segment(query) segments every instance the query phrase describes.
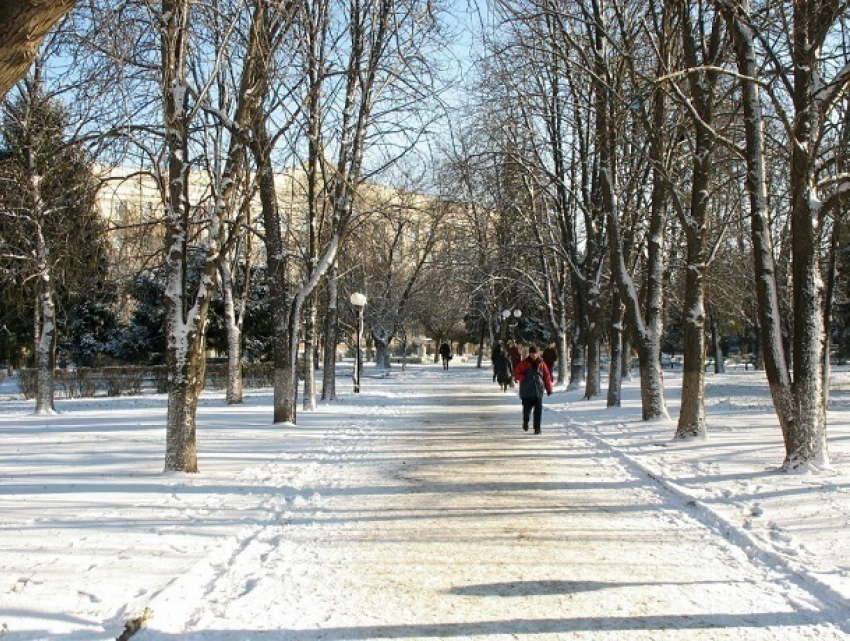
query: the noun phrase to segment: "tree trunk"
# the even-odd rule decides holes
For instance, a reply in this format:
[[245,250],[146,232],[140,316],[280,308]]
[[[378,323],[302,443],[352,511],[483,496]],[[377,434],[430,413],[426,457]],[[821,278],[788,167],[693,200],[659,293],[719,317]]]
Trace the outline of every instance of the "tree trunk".
[[580,388],[584,381],[586,368],[585,367],[585,358],[586,350],[585,346],[579,337],[580,332],[575,332],[571,337],[570,377],[567,390],[576,390]]
[[[664,288],[666,267],[665,250],[667,219],[667,185],[661,169],[666,154],[663,131],[667,116],[666,93],[659,88],[655,92],[652,100],[650,155],[653,163],[649,229],[647,244],[647,265],[642,294],[643,310],[632,287],[628,287],[624,295],[625,304],[632,304],[631,319],[640,319],[635,328],[635,345],[637,349],[640,370],[642,414],[643,420],[669,420],[670,416],[667,409],[661,361],[664,330]],[[673,11],[664,11],[664,22],[671,20]]]
[[187,240],[190,236],[188,192],[188,133],[186,64],[189,8],[186,0],[162,3],[164,25],[161,33],[163,107],[166,130],[167,166],[166,221],[166,295],[164,300],[167,361],[169,382],[165,466],[166,471],[197,472],[195,417],[198,394],[202,385],[203,369],[197,360],[200,337],[197,330],[203,327],[197,308],[187,310]]
[[291,419],[285,409],[286,397],[286,389],[291,387],[291,382],[287,385],[288,370],[292,368],[289,359],[289,298],[287,256],[281,232],[282,227],[276,192],[275,179],[271,164],[271,143],[262,118],[260,113],[252,124],[254,139],[253,151],[258,167],[258,182],[264,232],[264,239],[267,261],[267,273],[266,280],[269,291],[269,309],[272,320],[272,336],[271,340],[273,372],[273,424],[279,424]]
[[[480,329],[478,347],[478,353],[476,361],[476,366],[478,369],[482,368],[483,364],[485,340],[486,336],[487,329],[486,324],[483,319],[480,323]],[[406,354],[406,348],[405,350],[405,356]]]
[[[194,207],[189,198],[190,151],[189,136],[193,114],[189,101],[191,94],[187,76],[187,61],[190,37],[189,20],[191,2],[187,0],[162,2],[161,50],[162,92],[167,174],[164,207],[166,284],[164,300],[164,318],[169,379],[169,399],[165,470],[171,471],[197,472],[195,420],[198,398],[204,384],[205,362],[205,335],[209,307],[215,282],[225,255],[232,247],[237,235],[228,236],[228,231],[242,228],[244,211],[240,208],[237,217],[229,220],[236,176],[241,174],[248,151],[234,136],[229,147],[222,174],[222,191],[216,198],[214,207]],[[199,266],[200,274],[195,284],[190,282],[189,272],[191,259],[200,250],[203,254]],[[237,107],[236,123],[245,124],[245,103],[241,101]]]
[[623,346],[621,352],[621,375],[623,381],[630,381],[633,379],[632,370],[632,355],[633,347],[629,332],[624,331],[623,336]]
[[601,373],[600,369],[601,365],[600,335],[601,331],[595,327],[591,327],[591,331],[588,332],[587,353],[587,362],[584,399],[589,400],[598,397],[601,393]]
[[710,315],[713,355],[714,353],[714,372],[717,374],[725,373],[725,363],[721,343],[721,339],[717,322],[713,314]]
[[[37,223],[35,229],[35,241],[36,265],[38,277],[38,291],[34,314],[34,326],[36,377],[36,397],[35,414],[49,414],[55,412],[54,397],[55,348],[56,342],[56,317],[54,279],[51,269],[50,251],[41,224]],[[37,174],[34,159],[30,153],[29,158],[29,183],[30,201],[36,220],[41,220],[44,207],[41,190],[41,178]]]
[[337,401],[336,386],[336,366],[338,335],[338,281],[336,264],[331,268],[328,280],[328,303],[324,332],[325,342],[323,366],[323,382],[321,396],[322,400]]
[[221,294],[224,301],[224,318],[228,348],[227,377],[226,400],[227,404],[240,404],[243,400],[242,351],[242,337],[241,328],[238,320],[234,298],[232,274],[227,266],[223,264],[220,269]]
[[309,297],[308,306],[304,320],[304,353],[303,357],[304,387],[302,405],[303,411],[315,411],[317,404],[316,400],[317,394],[315,375],[315,368],[316,330],[316,298],[315,292]]
[[[205,371],[205,361],[202,350],[197,345],[181,358],[175,354],[173,350],[169,350],[169,386],[167,417],[165,471],[199,472],[197,462],[196,418],[197,404],[202,390]],[[186,345],[193,343],[192,339],[187,336],[182,342]]]
[[675,438],[680,439],[706,436],[705,410],[705,369],[704,365],[705,351],[705,335],[704,288],[701,270],[697,268],[692,256],[688,260],[689,267],[686,271],[684,305],[685,310],[682,389],[681,398],[681,408]]
[[687,246],[684,301],[684,329],[683,376],[681,408],[675,438],[706,437],[705,404],[705,291],[704,276],[708,261],[706,246],[710,207],[709,196],[713,178],[714,132],[712,128],[714,113],[715,90],[718,74],[715,66],[721,55],[722,21],[713,20],[710,34],[705,33],[704,24],[692,21],[692,8],[689,2],[682,0],[679,4],[683,25],[682,29],[684,62],[690,70],[705,69],[687,74],[691,103],[698,117],[693,118],[694,132],[690,205],[687,212],[680,212],[680,220],[685,233]]
[[623,312],[618,293],[614,292],[612,296],[610,340],[610,365],[607,396],[607,407],[620,407],[622,394],[623,364],[623,333],[622,329],[623,321]]
[[795,418],[790,376],[786,360],[775,264],[770,230],[765,161],[764,120],[761,105],[760,88],[756,80],[760,69],[748,7],[720,0],[716,0],[731,32],[741,84],[747,152],[746,157],[747,166],[746,185],[750,201],[750,214],[759,322],[763,360],[771,394],[786,446],[785,466],[790,462],[791,433],[795,431]]
[[562,386],[568,379],[570,359],[569,344],[567,333],[561,330],[556,337],[556,347],[558,354],[557,383]]
[[55,24],[74,6],[76,0],[4,0],[0,5],[0,81],[0,100],[4,99],[7,93],[16,82],[24,76],[37,54],[42,41]]
[[[608,249],[612,261],[622,262],[622,241],[619,228],[619,217],[616,180],[616,154],[614,150],[614,137],[610,124],[611,98],[610,88],[604,79],[609,78],[606,41],[607,32],[606,16],[602,2],[593,2],[594,30],[592,34],[594,56],[595,138],[598,155],[598,174],[595,179],[597,187],[593,196],[593,208],[600,221],[599,226],[608,225]],[[620,406],[622,330],[622,306],[616,283],[614,283],[611,302],[609,383],[607,402],[609,407]],[[598,394],[596,369],[599,359],[595,354],[599,346],[599,336],[601,332],[601,310],[600,293],[597,285],[592,285],[592,292],[587,296],[588,307],[592,312],[589,347],[589,371],[585,398],[589,399]]]
[[817,58],[819,47],[813,46],[813,31],[819,28],[815,23],[815,11],[811,2],[794,4],[794,102],[795,112],[790,173],[794,327],[793,338],[793,356],[794,370],[793,387],[796,419],[787,444],[786,466],[793,469],[809,462],[823,465],[828,463],[822,369],[824,330],[822,315],[822,284],[819,261],[819,243],[820,197],[815,186],[817,182],[816,152],[821,128],[820,117],[813,96],[822,85]]
[[42,289],[39,294],[36,309],[36,323],[34,329],[36,340],[36,397],[35,414],[50,414],[55,412],[54,396],[55,380],[54,382],[55,361],[56,323],[55,312],[54,295],[50,284],[49,273],[43,273],[41,277],[42,283]]
[[[299,340],[298,329],[304,306],[314,293],[320,281],[335,262],[339,244],[339,234],[335,234],[330,240],[329,244],[324,254],[316,263],[316,267],[311,273],[309,279],[295,295],[287,312],[288,326],[287,334],[288,362],[288,367],[283,373],[281,392],[283,399],[282,415],[283,421],[295,424],[298,380],[297,373],[298,345]],[[309,359],[313,358],[311,348]]]
[[280,387],[281,405],[280,422],[295,425],[297,420],[297,400],[298,382],[297,369],[298,347],[298,321],[300,317],[301,309],[300,301],[295,297],[286,313],[287,325],[285,345],[287,353],[287,359],[285,369],[281,372],[280,381],[275,380],[276,391],[279,384]]

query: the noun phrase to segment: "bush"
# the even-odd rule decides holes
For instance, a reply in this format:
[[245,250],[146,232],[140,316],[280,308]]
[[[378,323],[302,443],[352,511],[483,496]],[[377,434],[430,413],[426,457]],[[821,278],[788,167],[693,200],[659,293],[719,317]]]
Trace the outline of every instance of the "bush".
[[168,390],[168,372],[167,367],[163,365],[153,367],[149,370],[154,383],[155,390],[159,393],[166,393]]
[[35,398],[37,383],[37,373],[35,369],[21,369],[19,372],[19,386],[26,399],[30,400]]
[[259,363],[249,363],[243,365],[243,383],[246,388],[254,388],[271,387],[273,383],[274,367],[272,363],[268,362],[261,362]]
[[207,365],[205,369],[205,389],[219,390],[227,388],[228,374],[228,367],[227,363],[213,363]]
[[[168,390],[168,372],[166,366],[109,366],[105,367],[86,367],[62,369],[55,369],[54,379],[57,390],[61,390],[67,398],[92,397],[101,392],[109,396],[140,395],[145,387],[153,387],[156,392],[165,394]],[[245,388],[265,388],[273,386],[274,367],[271,362],[243,363],[243,384]],[[226,389],[228,372],[226,363],[212,363],[207,365],[205,372],[205,388],[211,390]],[[37,369],[21,369],[19,373],[19,387],[27,400],[35,398],[37,382]],[[297,364],[297,375],[299,380],[304,380],[304,364],[300,358]]]
[[137,367],[105,367],[100,370],[100,374],[105,384],[107,396],[137,395],[141,393],[144,381],[147,374],[147,368]]
[[[89,398],[94,397],[102,386],[102,378],[99,372],[96,368],[78,368],[74,370],[63,370],[76,375],[75,380],[69,376],[68,387],[69,392],[73,389],[76,382],[76,391],[81,398]],[[73,391],[68,395],[73,397]]]

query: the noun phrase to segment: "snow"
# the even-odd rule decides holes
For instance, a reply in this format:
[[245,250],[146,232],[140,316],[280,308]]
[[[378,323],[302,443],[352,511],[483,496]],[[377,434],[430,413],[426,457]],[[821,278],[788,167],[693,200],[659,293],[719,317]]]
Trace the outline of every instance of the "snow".
[[[154,394],[113,399],[57,399],[58,415],[36,417],[8,379],[0,388],[0,633],[3,641],[42,639],[85,640],[116,639],[127,621],[150,609],[150,618],[133,640],[368,639],[847,639],[850,598],[850,371],[834,371],[829,430],[833,469],[817,474],[781,474],[783,448],[763,373],[743,370],[707,377],[708,440],[673,441],[674,421],[641,422],[637,382],[624,383],[622,408],[605,409],[605,400],[583,401],[583,390],[558,390],[546,400],[542,436],[523,433],[517,395],[500,391],[488,369],[461,362],[444,372],[439,364],[412,365],[386,373],[366,366],[359,396],[350,392],[350,365],[340,365],[339,401],[299,415],[298,425],[271,425],[272,390],[248,390],[242,406],[226,406],[223,392],[204,393],[198,412],[200,474],[163,473],[167,396]],[[669,408],[677,415],[681,372],[665,370]]]

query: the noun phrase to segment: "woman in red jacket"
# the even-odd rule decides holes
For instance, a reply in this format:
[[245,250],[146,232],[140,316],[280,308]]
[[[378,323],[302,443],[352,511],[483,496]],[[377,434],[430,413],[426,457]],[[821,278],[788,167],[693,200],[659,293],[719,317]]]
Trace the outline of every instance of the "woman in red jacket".
[[533,409],[533,425],[535,434],[541,434],[542,399],[544,394],[551,395],[553,391],[551,373],[545,363],[540,358],[536,346],[532,345],[529,349],[529,355],[516,366],[513,377],[519,382],[519,392],[523,409],[523,418],[522,429],[528,432],[530,415]]

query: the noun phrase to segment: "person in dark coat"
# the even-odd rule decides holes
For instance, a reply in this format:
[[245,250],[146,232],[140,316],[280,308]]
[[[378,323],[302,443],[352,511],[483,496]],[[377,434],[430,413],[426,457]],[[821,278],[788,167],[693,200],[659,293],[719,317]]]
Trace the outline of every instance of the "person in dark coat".
[[448,370],[449,361],[452,357],[451,348],[448,343],[443,343],[440,347],[439,351],[441,358],[444,370]]
[[558,353],[554,342],[550,342],[541,354],[541,358],[548,368],[551,374],[554,375],[554,365],[558,358]]
[[506,352],[511,362],[512,368],[515,369],[519,364],[522,359],[522,356],[518,346],[512,341],[508,341]]
[[493,345],[492,353],[491,354],[491,358],[493,369],[493,381],[496,382],[498,373],[497,370],[497,360],[498,356],[503,355],[502,347],[500,342],[496,341]]
[[535,434],[541,434],[542,402],[543,394],[551,395],[553,391],[552,380],[549,370],[545,363],[540,358],[535,345],[529,347],[529,354],[527,358],[522,360],[515,369],[513,375],[520,385],[519,392],[522,403],[523,413],[522,429],[527,432],[529,428],[529,419],[533,410],[533,426]]
[[510,361],[506,354],[500,351],[496,356],[494,360],[495,380],[499,383],[504,393],[513,383],[513,369]]

